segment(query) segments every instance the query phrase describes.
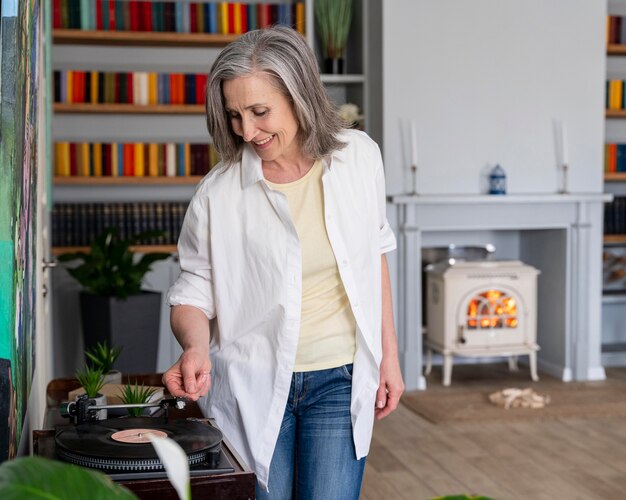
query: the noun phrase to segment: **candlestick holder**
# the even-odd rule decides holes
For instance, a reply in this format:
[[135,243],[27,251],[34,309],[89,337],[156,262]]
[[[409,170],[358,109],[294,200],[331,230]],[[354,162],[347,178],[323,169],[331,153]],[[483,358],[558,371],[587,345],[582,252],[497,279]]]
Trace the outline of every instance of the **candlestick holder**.
[[569,193],[568,188],[568,167],[567,163],[563,163],[561,168],[562,170],[561,184],[561,188],[558,190],[559,194],[567,194]]
[[412,164],[411,166],[412,180],[412,190],[410,194],[415,195],[417,195],[417,164]]

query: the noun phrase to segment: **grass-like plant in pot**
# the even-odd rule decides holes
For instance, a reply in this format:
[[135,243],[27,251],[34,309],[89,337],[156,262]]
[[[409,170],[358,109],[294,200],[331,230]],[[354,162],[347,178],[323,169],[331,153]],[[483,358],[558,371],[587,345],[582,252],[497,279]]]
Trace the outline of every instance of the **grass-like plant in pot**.
[[94,368],[100,370],[103,374],[106,383],[121,383],[121,372],[113,370],[113,366],[122,351],[122,348],[118,346],[110,346],[106,340],[98,343],[93,348],[85,350],[85,354],[88,364]]
[[86,366],[85,368],[77,370],[75,374],[76,378],[83,388],[88,397],[93,399],[98,397],[101,395],[99,391],[103,388],[104,382],[102,371]]
[[[75,376],[89,398],[95,400],[97,406],[105,405],[107,401],[106,395],[101,394],[100,391],[105,383],[102,371],[86,365],[84,368],[76,371]],[[107,419],[108,413],[106,409],[97,410],[96,417],[99,420]]]
[[315,19],[324,57],[325,58],[323,71],[326,73],[344,73],[343,67],[345,52],[352,16],[352,0],[316,0],[314,6]]
[[[121,391],[120,396],[123,404],[143,404],[148,403],[157,390],[153,387],[149,387],[142,385],[138,385],[136,381],[133,387],[129,382]],[[140,407],[136,407],[127,409],[131,416],[138,417],[143,413],[145,409]]]
[[133,251],[132,246],[157,238],[164,233],[157,231],[148,231],[126,238],[120,237],[118,228],[108,228],[94,240],[88,252],[79,251],[58,256],[61,262],[79,261],[79,265],[67,268],[70,275],[76,279],[83,289],[80,295],[80,306],[85,348],[90,351],[97,347],[98,342],[106,342],[110,345],[124,347],[115,367],[126,373],[150,373],[155,371],[159,331],[161,300],[161,292],[142,290],[142,281],[155,262],[169,258],[171,254],[166,252],[148,252],[141,255]]

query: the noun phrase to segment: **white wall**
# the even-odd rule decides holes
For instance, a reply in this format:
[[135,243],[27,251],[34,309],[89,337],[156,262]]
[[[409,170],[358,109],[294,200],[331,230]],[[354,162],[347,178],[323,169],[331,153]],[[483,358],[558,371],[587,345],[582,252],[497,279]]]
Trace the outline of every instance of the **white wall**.
[[559,119],[567,122],[570,164],[569,189],[574,192],[602,192],[606,0],[384,0],[383,5],[383,143],[389,193],[395,194],[410,191],[409,150],[402,121],[415,120],[419,148],[418,192],[425,194],[481,193],[481,177],[497,162],[507,171],[508,193],[548,193],[557,191],[557,162],[554,142],[553,121]]

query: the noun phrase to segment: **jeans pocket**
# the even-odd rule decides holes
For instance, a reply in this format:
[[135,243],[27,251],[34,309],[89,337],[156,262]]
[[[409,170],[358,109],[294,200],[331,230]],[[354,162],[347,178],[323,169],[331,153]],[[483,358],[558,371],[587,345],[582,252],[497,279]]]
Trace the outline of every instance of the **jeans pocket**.
[[353,364],[348,364],[341,367],[340,368],[341,372],[344,378],[352,382]]

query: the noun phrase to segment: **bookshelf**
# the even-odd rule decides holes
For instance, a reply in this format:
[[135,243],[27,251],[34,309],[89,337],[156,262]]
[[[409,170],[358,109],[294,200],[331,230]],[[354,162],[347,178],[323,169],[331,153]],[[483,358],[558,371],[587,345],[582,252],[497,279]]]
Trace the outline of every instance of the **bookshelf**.
[[[621,272],[622,255],[626,252],[626,234],[605,234],[603,238],[604,252],[603,275],[602,328],[602,362],[604,366],[626,365],[626,340],[621,327],[626,319],[623,304],[626,299],[626,286],[622,287],[619,280],[614,280],[616,271]],[[605,109],[605,144],[626,144],[626,109]],[[607,43],[606,80],[626,80],[626,43]],[[626,195],[626,172],[604,172],[605,191],[613,194],[617,200]],[[615,202],[606,206],[608,211],[612,205],[616,209],[606,214],[605,221],[605,229],[614,232],[610,227],[614,223],[622,226],[622,218],[619,214],[623,209],[621,202]],[[608,16],[626,16],[626,0],[609,0],[608,5]],[[612,93],[608,91],[607,103]]]
[[610,42],[607,46],[607,55],[611,56],[614,55],[619,55],[621,56],[626,55],[626,44],[611,44]]
[[237,38],[237,35],[223,34],[197,33],[144,32],[122,31],[93,31],[70,29],[54,29],[52,37],[54,45],[97,45],[120,46],[144,46],[151,47],[164,46],[187,47],[223,47]]
[[53,177],[53,184],[58,186],[62,185],[75,186],[115,186],[126,185],[130,186],[135,185],[195,185],[203,178],[200,176],[191,175],[176,177],[169,176],[141,177],[123,176],[119,177],[105,176],[100,177],[84,176],[67,177],[57,176]]
[[[130,247],[131,251],[138,253],[155,252],[175,253],[177,249],[176,245],[137,245]],[[81,252],[90,253],[90,247],[86,246],[68,246],[64,247],[52,247],[52,256],[58,256],[68,253]]]
[[604,178],[605,182],[626,182],[626,172],[615,172],[611,173],[605,173]]
[[[220,50],[238,36],[200,33],[175,33],[54,29],[52,33],[52,71],[65,71],[187,73],[206,74]],[[96,143],[206,143],[210,141],[206,129],[203,105],[156,105],[68,103],[54,103],[52,111],[52,142]],[[332,99],[339,104],[350,102],[359,105],[366,131],[380,143],[382,139],[382,119],[372,120],[371,115],[381,116],[382,90],[377,78],[371,79],[372,68],[381,68],[382,44],[375,41],[382,38],[379,0],[353,0],[353,19],[347,48],[345,74],[322,74],[322,79]],[[52,195],[54,205],[71,204],[124,204],[130,202],[172,204],[188,202],[201,177],[54,177]],[[79,325],[72,318],[76,318],[78,285],[69,277],[65,269],[57,268],[52,271],[53,326],[61,341],[71,345],[80,336]],[[162,305],[158,370],[164,370],[173,363],[180,353],[169,329],[169,307]],[[176,258],[158,263],[146,278],[145,288],[165,293],[179,273],[179,265]],[[305,0],[305,38],[318,56],[321,68],[320,44],[315,31],[314,0]],[[175,252],[175,245],[148,245],[133,247],[136,252],[162,251]],[[53,246],[52,255],[90,249],[86,245]],[[71,359],[67,366],[68,374],[72,372]],[[292,3],[288,0],[273,0],[278,3]]]
[[[53,51],[53,71],[111,72],[206,73],[212,61],[224,46],[237,38],[236,34],[129,31],[86,30],[58,28],[52,29]],[[53,107],[53,141],[58,142],[92,143],[97,142],[161,142],[180,142],[199,143],[208,141],[204,119],[204,104],[148,104],[73,102],[54,102]],[[369,77],[369,54],[370,26],[376,14],[371,12],[370,0],[354,0],[352,22],[345,57],[344,74],[322,74],[321,77],[332,99],[339,104],[349,102],[357,104],[365,118],[363,123],[366,130],[377,139],[375,130],[370,130],[369,105],[376,100],[371,96]],[[181,178],[177,177],[110,177],[94,178],[78,177],[55,177],[53,187],[53,199],[59,202],[67,201],[68,193],[75,188],[80,190],[78,198],[84,199],[86,190],[97,187],[100,198],[110,188],[113,198],[120,199],[118,188],[159,186],[163,190],[174,185],[196,185],[200,177]],[[322,67],[321,45],[315,30],[314,13],[314,0],[304,0],[305,35],[307,42],[315,51]],[[275,4],[290,5],[295,3],[290,0],[275,0]],[[185,9],[194,2],[181,2]]]
[[181,105],[167,104],[145,105],[126,104],[122,103],[114,104],[109,103],[105,104],[77,103],[55,103],[53,106],[54,113],[84,113],[97,114],[101,113],[118,114],[196,114],[203,115],[205,110],[203,105]]

